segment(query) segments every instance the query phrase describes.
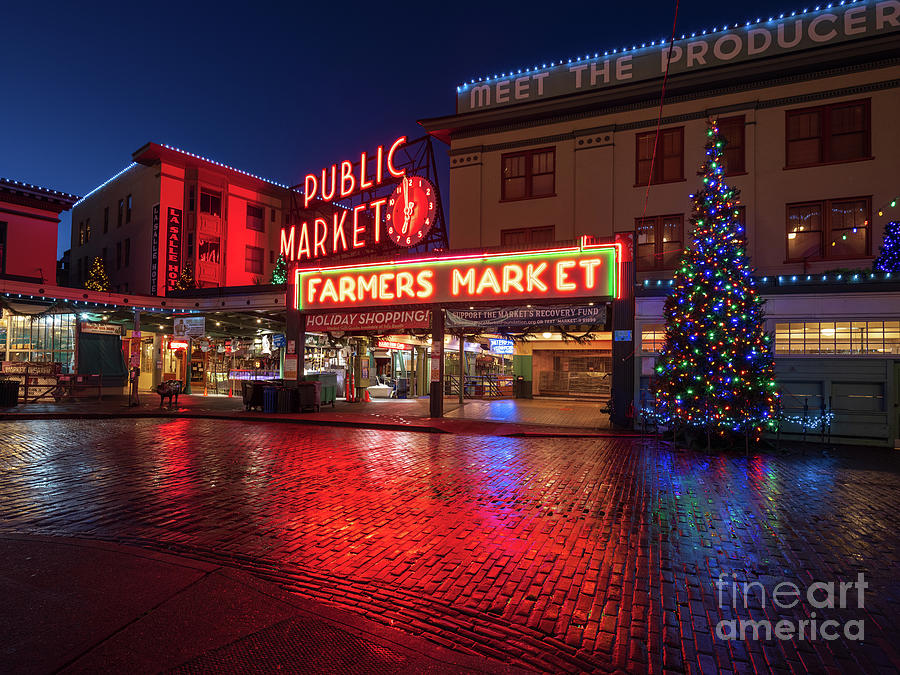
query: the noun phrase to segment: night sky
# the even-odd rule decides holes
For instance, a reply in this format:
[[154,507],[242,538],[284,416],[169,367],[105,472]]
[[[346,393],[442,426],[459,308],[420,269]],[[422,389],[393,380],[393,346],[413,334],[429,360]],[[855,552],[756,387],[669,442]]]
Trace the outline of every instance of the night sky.
[[[0,26],[2,143],[0,147],[0,176],[83,195],[129,164],[132,152],[148,141],[166,143],[283,183],[298,184],[304,175],[405,134],[412,138],[422,135],[417,119],[454,113],[456,86],[464,80],[670,36],[675,2],[409,3],[298,2],[294,3],[89,3],[15,2],[5,5]],[[802,8],[788,0],[745,2],[741,8],[699,0],[681,0],[677,33],[698,31]],[[59,254],[69,246],[69,213],[60,225]],[[448,188],[445,161],[440,184]]]

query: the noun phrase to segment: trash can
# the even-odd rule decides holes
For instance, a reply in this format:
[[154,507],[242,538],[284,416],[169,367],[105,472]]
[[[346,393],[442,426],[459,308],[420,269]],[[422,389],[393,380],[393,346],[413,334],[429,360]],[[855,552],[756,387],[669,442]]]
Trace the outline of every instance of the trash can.
[[398,378],[396,384],[396,397],[399,399],[404,399],[408,398],[409,392],[409,378]]
[[0,407],[10,407],[18,405],[18,396],[19,382],[12,380],[2,380],[0,383]]
[[292,406],[293,392],[296,390],[286,387],[279,387],[277,396],[278,398],[277,409],[278,413],[288,413],[292,412]]
[[515,398],[525,398],[529,399],[533,398],[532,391],[532,381],[526,379],[522,376],[517,376],[513,383],[514,395]]
[[263,413],[277,413],[278,397],[278,389],[273,386],[265,386],[263,389]]

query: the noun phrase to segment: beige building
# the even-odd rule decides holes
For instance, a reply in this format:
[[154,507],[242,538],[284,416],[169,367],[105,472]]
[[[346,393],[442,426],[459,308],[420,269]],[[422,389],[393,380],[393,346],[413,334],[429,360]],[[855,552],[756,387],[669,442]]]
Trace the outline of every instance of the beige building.
[[[460,85],[456,115],[422,121],[427,130],[450,144],[450,247],[516,246],[573,240],[585,234],[605,240],[624,234],[633,236],[635,285],[634,404],[638,411],[645,400],[662,325],[662,301],[682,249],[690,239],[690,194],[697,190],[708,120],[715,117],[727,136],[727,180],[740,189],[749,252],[769,304],[769,327],[776,336],[776,360],[788,412],[812,420],[824,406],[837,416],[831,432],[845,438],[890,444],[900,433],[897,404],[900,385],[900,289],[890,277],[868,275],[887,221],[900,219],[900,154],[900,1],[854,3],[677,40],[673,46],[650,44],[625,52],[598,54]],[[585,350],[608,355],[608,334]],[[671,59],[662,108],[659,103],[667,57]]]
[[133,154],[134,163],[81,199],[73,208],[70,282],[74,287],[85,284],[93,258],[102,257],[114,291],[164,296],[183,268],[189,264],[198,287],[243,286],[268,282],[280,248],[280,230],[290,211],[290,189],[286,186],[165,145],[147,143]]

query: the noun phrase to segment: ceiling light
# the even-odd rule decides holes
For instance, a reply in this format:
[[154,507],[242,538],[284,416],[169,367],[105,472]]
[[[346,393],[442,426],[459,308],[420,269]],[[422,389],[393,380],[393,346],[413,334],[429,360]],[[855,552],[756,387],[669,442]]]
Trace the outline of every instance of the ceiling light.
[[548,339],[552,337],[552,333],[550,332],[545,332],[542,334],[543,338]]

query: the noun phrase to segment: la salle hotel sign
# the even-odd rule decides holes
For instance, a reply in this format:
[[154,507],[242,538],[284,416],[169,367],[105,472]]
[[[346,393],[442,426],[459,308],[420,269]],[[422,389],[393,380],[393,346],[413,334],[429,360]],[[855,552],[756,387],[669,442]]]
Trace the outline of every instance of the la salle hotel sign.
[[440,304],[476,302],[562,300],[578,298],[611,299],[619,297],[621,285],[619,274],[621,244],[587,244],[584,239],[579,246],[507,253],[460,256],[439,256],[411,260],[317,268],[295,269],[293,278],[295,306],[298,310],[350,309],[389,305]]
[[457,112],[461,113],[499,107],[660,77],[665,73],[667,60],[669,75],[738,62],[746,61],[900,31],[900,0],[869,0],[861,2],[837,2],[798,15],[782,16],[754,24],[694,35],[675,41],[671,48],[667,40],[628,50],[618,50],[544,67],[517,71],[457,87]]

